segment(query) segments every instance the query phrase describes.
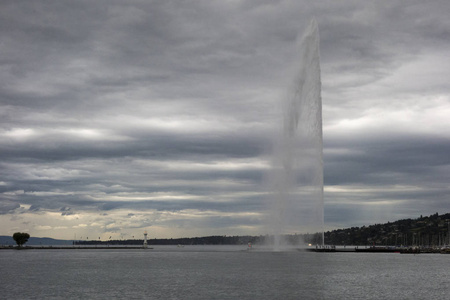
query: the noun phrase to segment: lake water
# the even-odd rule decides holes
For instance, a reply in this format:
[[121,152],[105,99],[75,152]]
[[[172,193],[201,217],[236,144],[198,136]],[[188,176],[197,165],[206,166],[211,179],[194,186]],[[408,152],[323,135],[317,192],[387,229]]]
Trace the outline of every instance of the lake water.
[[95,250],[91,249],[69,250],[28,250],[24,251],[0,250],[0,299],[253,299],[450,299],[450,255],[436,254],[422,254],[418,255],[389,253],[319,253],[292,251],[285,252],[245,251],[245,247],[214,246],[210,247],[188,246],[181,248],[167,246],[148,249]]

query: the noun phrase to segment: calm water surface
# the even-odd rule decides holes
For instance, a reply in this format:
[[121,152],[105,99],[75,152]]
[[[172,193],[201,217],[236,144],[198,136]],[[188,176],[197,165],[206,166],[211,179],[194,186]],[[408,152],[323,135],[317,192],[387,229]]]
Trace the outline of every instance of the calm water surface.
[[289,252],[243,251],[243,247],[206,247],[187,246],[183,248],[166,247],[144,250],[123,249],[117,250],[30,250],[22,251],[0,250],[0,299],[7,299],[279,299],[450,299],[450,255],[431,254],[407,255],[384,253],[314,253],[294,251]]

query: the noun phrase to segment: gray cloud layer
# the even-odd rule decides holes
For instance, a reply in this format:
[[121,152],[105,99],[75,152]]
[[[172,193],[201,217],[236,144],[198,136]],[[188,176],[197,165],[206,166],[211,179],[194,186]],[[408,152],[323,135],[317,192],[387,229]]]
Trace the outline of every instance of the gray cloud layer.
[[325,168],[325,217],[328,228],[358,225],[438,212],[448,212],[450,147],[449,116],[450,25],[447,1],[391,1],[387,3],[364,3],[356,1],[116,1],[2,1],[0,15],[0,222],[6,235],[18,230],[28,230],[35,235],[63,236],[93,232],[97,235],[128,234],[151,227],[155,236],[263,233],[265,178],[273,136],[279,123],[279,104],[285,94],[290,78],[285,78],[294,57],[296,38],[314,15],[320,28]]

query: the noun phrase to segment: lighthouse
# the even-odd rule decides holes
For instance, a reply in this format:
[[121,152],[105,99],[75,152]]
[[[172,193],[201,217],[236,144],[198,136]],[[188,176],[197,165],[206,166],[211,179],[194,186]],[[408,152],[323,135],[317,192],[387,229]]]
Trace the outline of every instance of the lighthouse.
[[144,234],[144,239],[143,248],[146,249],[148,245],[147,244],[147,231],[145,231]]

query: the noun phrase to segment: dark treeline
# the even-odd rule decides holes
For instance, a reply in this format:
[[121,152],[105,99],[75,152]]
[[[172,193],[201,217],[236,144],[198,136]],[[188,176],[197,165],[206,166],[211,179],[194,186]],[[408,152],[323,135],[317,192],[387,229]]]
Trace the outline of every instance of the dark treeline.
[[[450,213],[440,215],[436,214],[415,219],[407,219],[381,224],[328,231],[324,233],[325,240],[325,244],[330,245],[370,245],[437,246],[444,245],[449,243],[450,218]],[[259,236],[215,236],[184,238],[156,239],[148,239],[148,245],[244,245],[251,243],[256,245],[261,244],[273,244],[273,236],[267,235],[261,235]],[[315,245],[320,244],[321,234],[317,233],[313,234],[301,234],[285,235],[281,238],[288,244],[293,245],[311,244]],[[98,240],[84,241],[74,241],[74,245],[143,245],[143,239],[129,239],[127,240],[114,240],[102,241]]]

